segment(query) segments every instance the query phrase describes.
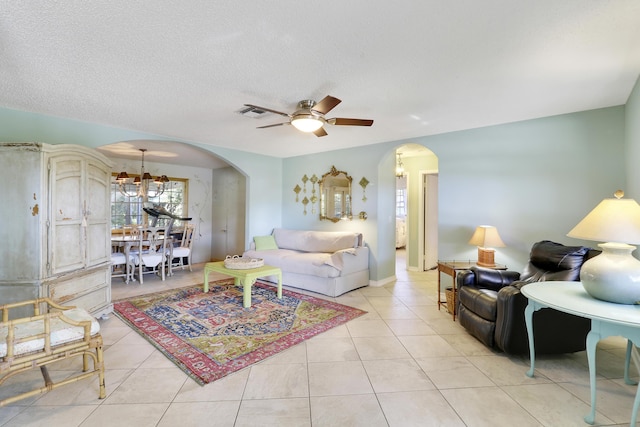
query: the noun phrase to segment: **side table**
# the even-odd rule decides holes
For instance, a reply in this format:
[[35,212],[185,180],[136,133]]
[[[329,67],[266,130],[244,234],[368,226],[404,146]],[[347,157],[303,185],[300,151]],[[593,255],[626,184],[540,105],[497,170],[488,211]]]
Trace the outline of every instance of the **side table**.
[[[454,322],[456,315],[455,310],[455,306],[457,294],[456,278],[458,271],[467,270],[473,266],[478,265],[473,261],[457,261],[454,260],[450,261],[438,261],[437,265],[438,271],[438,311],[442,305],[446,305],[446,299],[443,301],[441,297],[441,272],[452,277],[452,285],[453,303],[454,309],[452,313]],[[498,270],[507,270],[506,265],[496,264],[495,267],[489,267]]]
[[[528,304],[525,310],[525,320],[527,328],[530,352],[530,368],[526,375],[533,378],[535,369],[535,346],[533,326],[533,313],[543,308],[550,308],[563,312],[586,318],[591,320],[591,329],[586,338],[586,348],[590,381],[591,403],[591,412],[583,419],[590,424],[594,424],[596,412],[596,348],[598,341],[610,336],[622,336],[628,340],[624,370],[624,379],[627,384],[637,384],[629,378],[629,366],[631,357],[636,362],[638,358],[636,347],[640,342],[640,307],[636,305],[629,305],[619,304],[598,300],[590,296],[585,290],[582,283],[569,281],[548,281],[527,284],[521,288],[521,293],[528,298]],[[640,405],[640,388],[637,388],[632,411],[630,425],[635,426]]]
[[211,271],[221,273],[233,277],[235,286],[243,286],[243,307],[248,309],[251,305],[251,287],[259,277],[265,277],[274,275],[278,277],[277,292],[277,297],[282,300],[282,273],[279,267],[265,265],[261,267],[250,269],[229,269],[224,266],[224,261],[206,263],[204,269],[204,284],[203,289],[205,293],[209,291],[209,285],[208,276]]

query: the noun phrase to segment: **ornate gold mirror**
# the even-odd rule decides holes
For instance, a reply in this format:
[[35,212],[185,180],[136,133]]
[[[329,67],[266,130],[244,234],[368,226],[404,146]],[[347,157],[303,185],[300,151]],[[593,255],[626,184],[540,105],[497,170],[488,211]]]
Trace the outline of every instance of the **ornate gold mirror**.
[[328,173],[324,174],[319,182],[320,194],[320,220],[329,220],[335,223],[343,219],[352,219],[351,199],[352,201],[351,190],[352,177],[345,172],[336,170],[334,165]]

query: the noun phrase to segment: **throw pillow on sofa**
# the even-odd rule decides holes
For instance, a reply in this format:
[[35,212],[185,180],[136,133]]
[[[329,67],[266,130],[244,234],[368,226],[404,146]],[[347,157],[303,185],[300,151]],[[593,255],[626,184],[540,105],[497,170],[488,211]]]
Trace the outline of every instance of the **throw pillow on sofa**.
[[275,239],[273,235],[269,235],[267,236],[254,236],[254,242],[256,247],[256,251],[279,249],[276,243]]

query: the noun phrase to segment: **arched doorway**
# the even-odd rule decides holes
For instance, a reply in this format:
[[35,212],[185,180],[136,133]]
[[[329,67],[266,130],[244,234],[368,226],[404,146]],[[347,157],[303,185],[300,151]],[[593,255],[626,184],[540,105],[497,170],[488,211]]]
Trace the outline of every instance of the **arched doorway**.
[[242,253],[244,249],[245,234],[246,194],[247,179],[245,175],[223,159],[213,153],[192,145],[176,141],[152,140],[129,140],[106,145],[96,148],[113,161],[113,171],[140,171],[140,149],[145,149],[145,169],[155,176],[160,173],[188,180],[187,213],[196,227],[193,254],[193,263],[222,259],[228,254]]
[[396,250],[403,250],[406,258],[406,266],[407,270],[422,271],[431,269],[437,266],[437,243],[438,159],[432,151],[419,144],[409,143],[397,147],[395,151],[396,157]]

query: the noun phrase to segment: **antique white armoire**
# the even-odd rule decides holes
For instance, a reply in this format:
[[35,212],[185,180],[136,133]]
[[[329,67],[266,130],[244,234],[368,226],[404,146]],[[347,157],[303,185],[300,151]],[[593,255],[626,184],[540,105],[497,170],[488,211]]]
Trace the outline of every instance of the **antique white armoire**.
[[0,209],[0,304],[48,296],[58,303],[83,307],[97,317],[112,312],[110,272],[110,191],[111,163],[105,156],[93,149],[70,144],[52,145],[37,143],[0,143],[0,182],[2,187]]

